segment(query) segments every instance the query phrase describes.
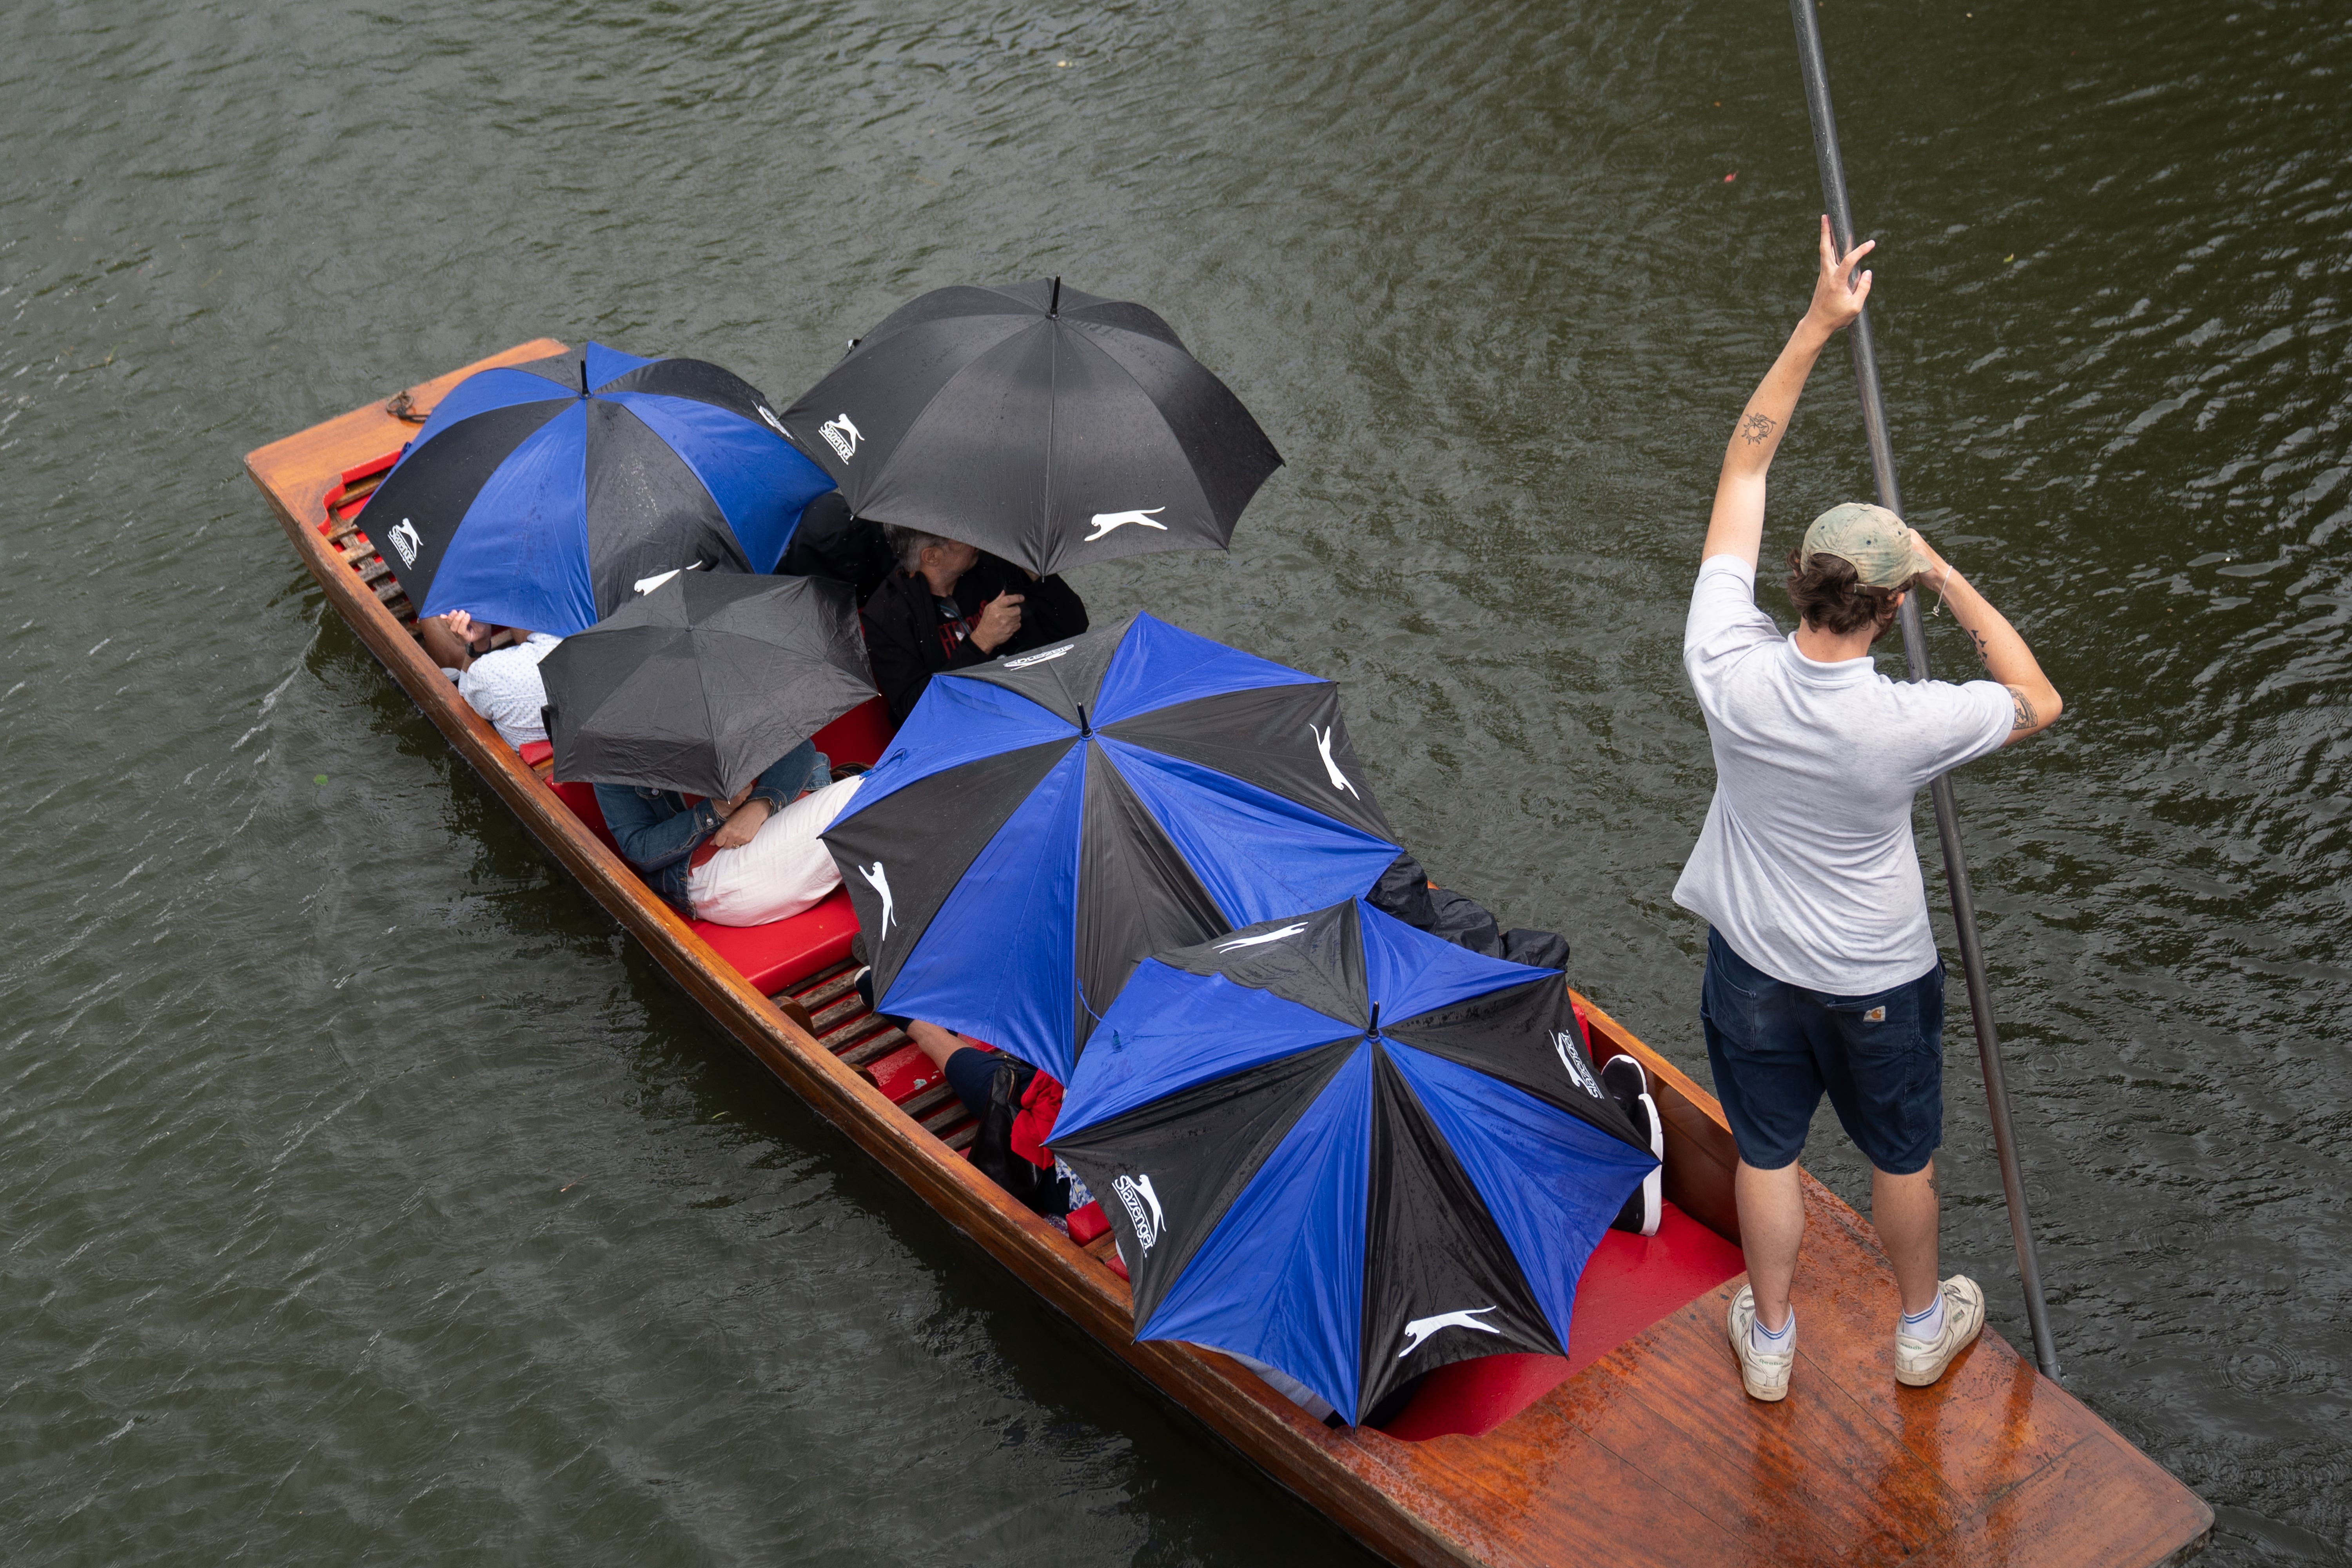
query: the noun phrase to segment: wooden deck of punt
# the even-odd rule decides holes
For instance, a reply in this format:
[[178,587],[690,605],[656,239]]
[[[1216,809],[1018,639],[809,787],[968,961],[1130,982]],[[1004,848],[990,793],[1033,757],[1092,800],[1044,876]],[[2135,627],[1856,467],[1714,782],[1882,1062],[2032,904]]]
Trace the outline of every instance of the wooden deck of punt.
[[[342,474],[401,446],[415,430],[373,404],[248,454],[245,463],[331,605],[539,839],[736,1040],[987,1252],[1186,1410],[1376,1552],[1401,1564],[1921,1563],[2145,1564],[2181,1560],[2204,1544],[2212,1518],[2205,1504],[1988,1331],[1935,1389],[1899,1389],[1889,1368],[1895,1296],[1885,1258],[1863,1218],[1807,1177],[1811,1228],[1797,1303],[1805,1326],[1793,1391],[1784,1405],[1759,1405],[1743,1395],[1721,1326],[1734,1282],[1702,1295],[1617,1346],[1486,1435],[1402,1442],[1373,1430],[1327,1430],[1225,1355],[1192,1346],[1133,1341],[1127,1284],[1102,1261],[1108,1237],[1083,1249],[979,1175],[950,1146],[954,1113],[914,1117],[885,1097],[843,1050],[867,1060],[891,1042],[862,1014],[839,966],[765,996],[662,903],[457,696],[414,638],[412,612],[380,563],[350,532],[360,489]],[[1667,1197],[1707,1227],[1736,1242],[1731,1140],[1714,1098],[1589,1003],[1597,1055],[1634,1054],[1651,1072],[1668,1128]],[[420,411],[471,371],[562,352],[541,339],[408,390]]]

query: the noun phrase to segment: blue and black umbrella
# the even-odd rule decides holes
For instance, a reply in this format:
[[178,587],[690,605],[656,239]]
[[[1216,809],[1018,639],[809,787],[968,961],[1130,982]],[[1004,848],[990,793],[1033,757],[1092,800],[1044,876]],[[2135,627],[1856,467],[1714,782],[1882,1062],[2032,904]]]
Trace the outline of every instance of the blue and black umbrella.
[[1353,900],[1146,960],[1100,1023],[1067,1089],[1050,1145],[1102,1199],[1132,1281],[1137,1338],[1201,1342],[1269,1363],[1300,1381],[1354,1422],[1410,1381],[1449,1363],[1502,1352],[1565,1355],[1576,1285],[1588,1258],[1628,1195],[1657,1164],[1648,1145],[1595,1072],[1560,972],[1519,965],[1460,948]]
[[919,1017],[993,1042],[1066,1080],[1092,1022],[1146,954],[1368,891],[1401,854],[1349,746],[1332,683],[1210,641],[1143,614],[1128,623],[1004,659],[935,676],[890,750],[825,837],[856,905],[883,1013]]
[[425,616],[462,609],[485,621],[566,636],[584,629],[670,572],[697,569],[767,573],[775,567],[807,502],[833,483],[786,436],[774,410],[753,386],[719,366],[688,358],[640,359],[592,342],[580,352],[473,374],[448,393],[367,503],[357,521]]

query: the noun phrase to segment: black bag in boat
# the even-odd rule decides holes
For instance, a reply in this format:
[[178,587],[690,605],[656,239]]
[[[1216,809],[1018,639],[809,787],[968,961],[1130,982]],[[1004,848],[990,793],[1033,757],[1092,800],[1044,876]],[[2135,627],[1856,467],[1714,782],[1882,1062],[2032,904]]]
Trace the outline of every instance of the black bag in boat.
[[999,1056],[991,1077],[988,1101],[980,1121],[971,1153],[972,1166],[1037,1214],[1057,1213],[1065,1184],[1055,1171],[1039,1167],[1011,1149],[1013,1123],[1022,1109],[1022,1097],[1037,1068],[1008,1056]]
[[1366,898],[1373,907],[1423,931],[1475,952],[1530,966],[1565,969],[1570,956],[1570,943],[1558,933],[1528,928],[1501,929],[1495,916],[1477,901],[1455,890],[1433,887],[1420,863],[1410,853],[1400,855]]

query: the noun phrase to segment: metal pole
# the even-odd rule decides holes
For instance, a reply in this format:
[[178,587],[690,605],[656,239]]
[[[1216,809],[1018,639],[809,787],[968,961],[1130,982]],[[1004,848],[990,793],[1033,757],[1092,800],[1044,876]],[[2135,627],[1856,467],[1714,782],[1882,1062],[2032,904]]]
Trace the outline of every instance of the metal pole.
[[[2035,1356],[2042,1373],[2055,1380],[2059,1375],[2016,1146],[1973,902],[1949,776],[1936,778],[1931,793],[1962,963]],[[1814,0],[1790,0],[1822,184],[1835,242],[1842,255],[1853,245],[1853,232]],[[1900,515],[1902,508],[1875,360],[1867,307],[1847,331],[1880,505]],[[1917,593],[1907,595],[1898,615],[1910,680],[1928,679],[1928,658]]]

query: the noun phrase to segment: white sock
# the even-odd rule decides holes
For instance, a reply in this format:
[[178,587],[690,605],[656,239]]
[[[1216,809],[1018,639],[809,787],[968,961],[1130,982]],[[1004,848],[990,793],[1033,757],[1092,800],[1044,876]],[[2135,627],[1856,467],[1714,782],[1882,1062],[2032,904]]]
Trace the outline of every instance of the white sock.
[[1792,1306],[1788,1320],[1778,1331],[1767,1328],[1759,1313],[1751,1320],[1751,1345],[1759,1353],[1776,1354],[1784,1353],[1792,1349],[1795,1321]]
[[1940,1286],[1934,1300],[1929,1308],[1917,1314],[1902,1314],[1899,1333],[1916,1340],[1931,1342],[1938,1338],[1944,1327],[1945,1301]]

